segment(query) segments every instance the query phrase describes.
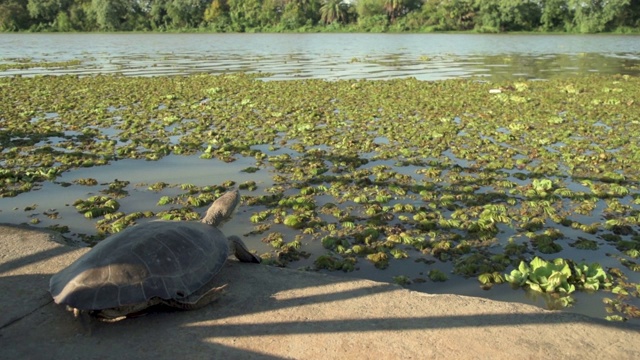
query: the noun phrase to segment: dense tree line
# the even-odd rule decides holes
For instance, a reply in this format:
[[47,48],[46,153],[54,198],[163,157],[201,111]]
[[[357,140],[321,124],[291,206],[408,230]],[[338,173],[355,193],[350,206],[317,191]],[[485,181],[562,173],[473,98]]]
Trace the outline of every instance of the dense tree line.
[[600,32],[638,32],[640,28],[640,0],[345,0],[0,0],[0,31],[206,31],[229,32],[284,31],[371,31],[375,32],[394,31],[461,31],[494,32],[517,31],[550,31],[587,33]]

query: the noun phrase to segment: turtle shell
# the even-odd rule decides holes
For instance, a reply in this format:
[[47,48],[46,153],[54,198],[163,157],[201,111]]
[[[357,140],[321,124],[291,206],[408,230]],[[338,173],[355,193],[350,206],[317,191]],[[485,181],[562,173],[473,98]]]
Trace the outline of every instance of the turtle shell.
[[50,292],[56,303],[68,305],[79,310],[99,310],[146,303],[152,298],[171,299],[179,299],[189,296],[211,280],[224,264],[229,254],[228,240],[220,230],[204,223],[194,222],[153,221],[129,228],[104,240],[69,266],[52,277],[50,281]]

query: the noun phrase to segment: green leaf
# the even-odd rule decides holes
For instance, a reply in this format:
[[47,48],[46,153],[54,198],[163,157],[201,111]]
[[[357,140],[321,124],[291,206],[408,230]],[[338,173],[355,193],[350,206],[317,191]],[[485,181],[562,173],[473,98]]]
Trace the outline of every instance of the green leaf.
[[478,276],[478,280],[481,284],[486,285],[484,284],[492,283],[492,280],[493,278],[491,273],[483,273]]
[[538,284],[530,282],[527,282],[531,290],[538,292],[544,292],[540,286]]
[[619,285],[617,285],[611,290],[613,294],[627,295],[629,294],[627,290],[623,287]]
[[538,257],[536,257],[531,261],[530,266],[531,264],[531,269],[535,271],[536,269],[543,268],[547,266],[547,262],[544,260]]
[[523,273],[518,270],[512,270],[510,274],[506,275],[505,274],[505,279],[510,283],[515,285],[522,286],[526,283],[527,277]]
[[524,275],[529,273],[530,271],[530,269],[528,265],[523,261],[521,261],[518,268],[519,272]]
[[620,315],[610,315],[605,317],[605,319],[609,321],[616,321],[623,322],[627,321],[627,319]]

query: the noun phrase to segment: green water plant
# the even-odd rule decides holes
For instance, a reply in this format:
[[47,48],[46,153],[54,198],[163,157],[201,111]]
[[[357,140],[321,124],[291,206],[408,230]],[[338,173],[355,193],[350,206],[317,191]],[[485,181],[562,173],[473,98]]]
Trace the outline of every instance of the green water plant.
[[375,253],[367,255],[367,259],[371,261],[377,269],[384,269],[388,267],[389,265],[389,257],[386,252],[380,251]]
[[81,61],[76,59],[70,60],[53,62],[49,61],[34,61],[31,59],[21,59],[21,61],[12,63],[0,64],[0,71],[5,71],[11,69],[20,69],[43,68],[62,68],[75,67],[81,64]]
[[441,270],[435,269],[431,269],[428,274],[429,279],[434,282],[443,282],[448,280],[448,276],[443,272]]
[[552,262],[548,262],[538,257],[536,257],[528,264],[523,261],[519,264],[518,268],[514,270],[509,274],[505,276],[506,280],[513,285],[521,287],[526,287],[533,291],[550,293],[559,292],[569,294],[575,291],[575,285],[569,283],[568,279],[571,275],[571,270],[568,263],[563,259],[557,259]]
[[404,275],[393,276],[393,281],[394,283],[399,285],[404,286],[408,285],[412,283],[411,279],[408,276]]
[[599,246],[597,242],[596,241],[587,239],[582,237],[578,237],[577,240],[569,244],[569,245],[578,249],[587,250],[597,250]]
[[333,271],[337,270],[341,270],[345,272],[349,272],[355,270],[355,266],[356,260],[350,257],[340,258],[336,256],[327,254],[318,257],[314,262],[314,267],[317,269],[324,269]]
[[596,291],[602,287],[610,287],[611,283],[611,278],[603,269],[599,264],[574,263],[573,261],[559,258],[549,262],[538,257],[534,257],[528,264],[524,261],[520,262],[518,268],[511,271],[512,272],[504,277],[509,283],[517,287],[524,287],[534,292],[551,293],[556,293],[568,295],[579,289]]
[[98,195],[87,198],[86,200],[78,199],[73,203],[74,207],[87,218],[94,218],[102,216],[106,214],[113,213],[119,209],[120,205],[116,200],[107,196],[103,196]]
[[98,182],[96,179],[92,178],[80,178],[73,180],[74,185],[75,184],[86,186],[93,186],[98,184]]
[[[264,74],[192,75],[188,76],[136,77],[115,76],[0,78],[0,163],[0,198],[40,189],[79,190],[77,186],[55,182],[57,177],[84,166],[97,166],[158,159],[169,156],[179,166],[184,155],[215,173],[218,166],[237,172],[245,215],[255,227],[246,234],[256,240],[281,230],[283,236],[272,244],[268,257],[279,266],[287,266],[309,248],[331,254],[318,264],[323,268],[354,267],[360,261],[383,268],[406,258],[420,257],[455,270],[451,276],[473,277],[487,284],[496,283],[495,274],[534,256],[563,250],[563,257],[582,256],[602,242],[589,256],[622,256],[627,260],[620,270],[637,277],[638,238],[640,157],[636,139],[640,134],[636,108],[640,97],[640,78],[600,75],[554,79],[542,82],[512,81],[491,82],[462,79],[429,82],[410,79],[383,81],[263,81]],[[144,190],[157,192],[159,219],[199,219],[202,208],[233,183],[213,187],[158,182],[145,185]],[[139,194],[130,190],[129,198],[100,225],[109,231],[126,226],[127,209]],[[113,182],[99,195],[116,199],[129,185]],[[567,258],[571,272],[566,283],[579,289],[584,282],[573,281],[578,268]],[[503,97],[487,96],[489,89],[504,88]],[[290,237],[301,237],[298,249],[285,240]],[[239,159],[234,165],[219,162]]]

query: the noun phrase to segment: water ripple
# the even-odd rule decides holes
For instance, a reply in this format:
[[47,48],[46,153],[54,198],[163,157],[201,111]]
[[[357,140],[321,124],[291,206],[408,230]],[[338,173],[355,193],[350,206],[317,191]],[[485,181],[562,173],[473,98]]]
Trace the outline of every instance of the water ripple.
[[422,80],[436,80],[460,77],[480,76],[492,79],[516,78],[543,79],[557,76],[592,73],[640,75],[640,37],[612,35],[534,35],[396,34],[0,34],[0,48],[4,49],[0,64],[12,63],[19,59],[53,62],[81,59],[81,65],[56,68],[11,69],[0,73],[0,76],[24,76],[73,74],[77,75],[106,74],[122,74],[128,76],[154,76],[236,72],[269,73],[272,80],[309,79],[386,79],[412,77]]

